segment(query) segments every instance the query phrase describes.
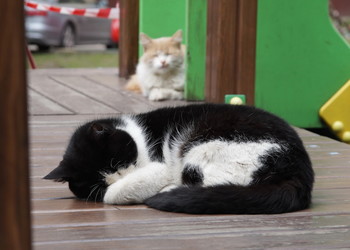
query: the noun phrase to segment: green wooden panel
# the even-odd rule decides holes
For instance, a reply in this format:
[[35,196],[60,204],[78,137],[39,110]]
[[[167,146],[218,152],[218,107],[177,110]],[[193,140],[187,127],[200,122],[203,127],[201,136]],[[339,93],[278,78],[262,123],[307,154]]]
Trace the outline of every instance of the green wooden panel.
[[[182,29],[183,33],[183,41],[186,42],[186,0],[140,0],[140,23],[139,27],[140,31],[145,33],[151,37],[156,38],[173,35],[177,30]],[[139,47],[140,55],[142,54],[142,49],[143,48]]]
[[205,94],[205,74],[206,52],[206,28],[207,6],[207,0],[187,0],[187,28],[186,26],[187,34],[187,56],[186,61],[187,69],[186,84],[185,93],[186,99],[191,100],[204,100]]
[[299,127],[322,127],[318,115],[318,110],[350,77],[350,50],[348,45],[331,24],[328,12],[328,0],[264,0],[258,2],[258,20],[256,65],[255,102],[256,106],[266,109],[284,118],[289,122]]

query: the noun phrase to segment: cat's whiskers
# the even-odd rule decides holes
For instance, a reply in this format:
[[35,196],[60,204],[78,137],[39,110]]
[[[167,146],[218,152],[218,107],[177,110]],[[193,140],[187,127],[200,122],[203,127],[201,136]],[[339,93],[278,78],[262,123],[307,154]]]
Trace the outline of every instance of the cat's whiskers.
[[121,161],[117,161],[114,165],[113,162],[115,159],[116,158],[112,158],[110,162],[110,168],[117,170],[119,168],[124,166],[121,166]]
[[96,193],[95,199],[95,203],[97,203],[98,194],[101,192],[101,199],[102,197],[102,192],[103,194],[102,189],[103,188],[99,187]]
[[90,193],[86,199],[86,202],[88,202],[90,197],[97,188],[99,188],[99,184],[98,183],[91,186],[91,188],[92,188],[90,192]]

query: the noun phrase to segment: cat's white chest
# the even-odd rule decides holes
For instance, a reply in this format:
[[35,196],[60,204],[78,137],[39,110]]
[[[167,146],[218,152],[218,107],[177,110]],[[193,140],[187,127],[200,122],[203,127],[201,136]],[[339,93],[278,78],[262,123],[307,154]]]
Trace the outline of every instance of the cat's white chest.
[[175,71],[170,72],[166,74],[158,74],[153,71],[149,66],[144,63],[139,63],[137,67],[137,73],[142,91],[145,96],[149,96],[148,95],[151,89],[156,88],[164,88],[177,90],[182,91],[184,87],[185,75],[183,67]]

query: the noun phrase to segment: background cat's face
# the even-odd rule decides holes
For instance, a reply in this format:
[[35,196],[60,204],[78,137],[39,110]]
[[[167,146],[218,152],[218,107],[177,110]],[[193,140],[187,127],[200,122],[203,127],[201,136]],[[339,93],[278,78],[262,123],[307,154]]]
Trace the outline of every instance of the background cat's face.
[[184,56],[183,51],[181,45],[182,35],[181,31],[177,31],[172,37],[164,37],[156,39],[150,39],[147,35],[143,34],[140,35],[141,39],[141,43],[144,48],[144,53],[141,59],[142,62],[146,64],[156,73],[161,74],[165,74],[178,68],[181,67],[184,61]]
[[83,199],[101,201],[105,193],[107,186],[104,175],[106,173],[113,173],[120,168],[124,168],[135,163],[137,155],[136,145],[130,135],[123,131],[115,128],[115,121],[111,120],[101,120],[88,123],[76,130],[71,139],[62,160],[57,168],[44,177],[44,179],[50,179],[63,182],[68,181],[70,189],[77,197]]

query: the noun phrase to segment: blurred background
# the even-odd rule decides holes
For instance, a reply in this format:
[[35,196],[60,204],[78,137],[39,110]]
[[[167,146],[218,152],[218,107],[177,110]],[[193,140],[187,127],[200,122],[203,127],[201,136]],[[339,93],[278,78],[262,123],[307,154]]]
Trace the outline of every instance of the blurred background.
[[[25,7],[26,21],[25,23],[27,43],[38,68],[75,68],[118,67],[118,62],[119,21],[119,19],[113,19],[89,17],[74,15],[68,15]],[[60,7],[66,7],[82,9],[91,8],[116,8],[119,0],[41,0],[34,2]]]

